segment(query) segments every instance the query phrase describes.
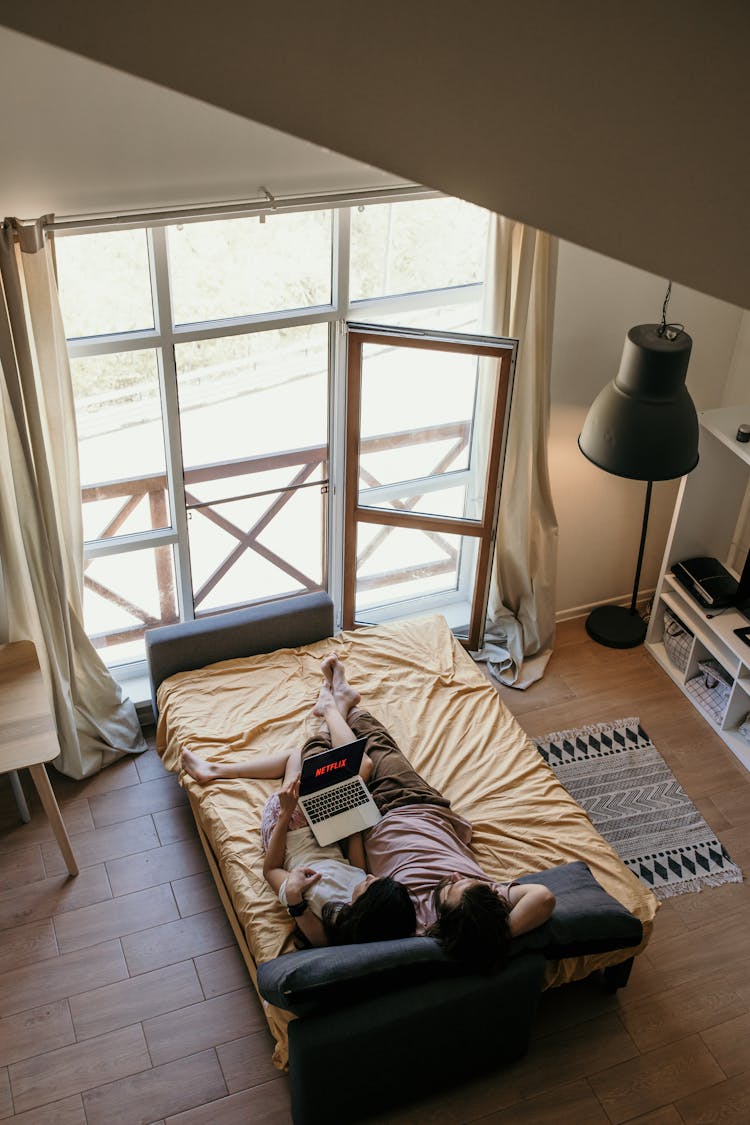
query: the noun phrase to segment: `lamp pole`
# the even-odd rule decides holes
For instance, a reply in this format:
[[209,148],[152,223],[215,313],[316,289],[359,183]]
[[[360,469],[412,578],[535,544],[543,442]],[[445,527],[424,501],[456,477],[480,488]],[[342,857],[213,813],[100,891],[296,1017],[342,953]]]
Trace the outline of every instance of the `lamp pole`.
[[645,546],[651,499],[653,481],[648,481],[647,486],[643,519],[641,536],[636,569],[634,586],[630,610],[631,614],[637,614],[636,604]]

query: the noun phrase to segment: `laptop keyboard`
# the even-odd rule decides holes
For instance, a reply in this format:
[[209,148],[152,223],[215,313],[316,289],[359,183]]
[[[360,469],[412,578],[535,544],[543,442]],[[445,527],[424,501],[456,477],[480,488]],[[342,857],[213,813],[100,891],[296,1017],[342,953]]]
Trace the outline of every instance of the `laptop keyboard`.
[[353,779],[334,790],[318,794],[304,799],[304,806],[307,813],[314,824],[343,812],[351,810],[368,803],[369,797],[357,779]]

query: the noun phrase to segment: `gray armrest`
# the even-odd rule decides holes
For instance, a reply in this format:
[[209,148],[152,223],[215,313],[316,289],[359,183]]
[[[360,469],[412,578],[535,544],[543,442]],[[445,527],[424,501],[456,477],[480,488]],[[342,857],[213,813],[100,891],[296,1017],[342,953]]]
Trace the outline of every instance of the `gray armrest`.
[[270,652],[282,648],[294,648],[333,636],[333,603],[327,593],[319,592],[261,604],[184,623],[154,628],[146,631],[145,638],[154,716],[158,717],[156,698],[158,688],[163,680],[180,671],[190,671],[224,660]]

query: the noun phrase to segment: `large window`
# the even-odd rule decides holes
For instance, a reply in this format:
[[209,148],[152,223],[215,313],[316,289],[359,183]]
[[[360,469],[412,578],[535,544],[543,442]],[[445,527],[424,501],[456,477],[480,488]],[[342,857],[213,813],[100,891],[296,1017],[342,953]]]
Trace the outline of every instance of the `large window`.
[[[458,200],[430,198],[341,209],[304,211],[123,230],[101,229],[57,237],[61,305],[69,343],[78,423],[84,521],[86,628],[110,666],[142,661],[144,628],[259,601],[340,584],[342,563],[341,428],[345,401],[341,327],[348,318],[390,325],[473,332],[479,325],[488,214]],[[381,411],[393,390],[383,386]]]

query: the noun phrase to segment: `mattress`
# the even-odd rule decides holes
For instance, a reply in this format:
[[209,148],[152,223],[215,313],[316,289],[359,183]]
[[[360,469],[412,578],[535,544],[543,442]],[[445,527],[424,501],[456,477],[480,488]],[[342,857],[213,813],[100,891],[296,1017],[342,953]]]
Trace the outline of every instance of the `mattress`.
[[[454,809],[473,824],[473,848],[483,869],[498,882],[574,860],[584,860],[602,886],[640,919],[644,928],[643,949],[650,935],[658,901],[627,868],[558,781],[496,691],[453,636],[443,617],[433,617],[359,629],[301,648],[227,661],[172,676],[160,685],[157,749],[167,769],[178,771],[180,749],[187,745],[204,758],[217,761],[238,761],[299,746],[321,723],[310,714],[321,682],[319,663],[325,653],[336,650],[365,706],[384,723],[417,770],[450,799]],[[294,949],[293,924],[263,879],[259,826],[263,805],[279,782],[242,779],[225,780],[202,786],[183,774],[195,814],[217,860],[251,956],[257,964]],[[632,956],[632,949],[547,963],[547,987],[565,983]],[[275,1061],[282,1068],[287,1062],[286,1030],[289,1015],[265,1003],[264,1010],[276,1042]]]

